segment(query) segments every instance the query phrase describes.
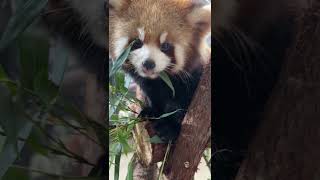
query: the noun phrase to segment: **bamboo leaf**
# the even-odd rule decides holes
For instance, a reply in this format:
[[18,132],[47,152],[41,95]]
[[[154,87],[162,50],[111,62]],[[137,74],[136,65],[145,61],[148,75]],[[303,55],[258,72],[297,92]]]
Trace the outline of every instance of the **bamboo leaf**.
[[24,146],[25,142],[18,142],[18,137],[25,138],[23,139],[28,139],[30,133],[33,125],[30,121],[28,121],[24,115],[23,110],[24,110],[20,102],[14,102],[8,92],[3,90],[0,96],[0,123],[7,135],[6,141],[0,153],[0,180],[3,176],[16,159],[18,155]]
[[167,146],[167,147],[163,161],[161,165],[158,177],[158,180],[161,180],[162,179],[164,164],[166,163],[171,147],[172,144],[170,143],[172,143],[171,140],[170,140]]
[[48,38],[32,34],[33,33],[23,33],[19,39],[18,43],[19,47],[20,62],[21,76],[21,83],[23,87],[33,90],[35,85],[38,83],[39,78],[39,74],[42,73],[44,77],[41,77],[46,80],[48,79],[48,67],[49,45],[50,47]]
[[121,144],[118,144],[118,147],[117,152],[115,156],[115,169],[114,176],[114,180],[119,180],[120,166],[120,162],[121,158],[122,148]]
[[109,74],[109,78],[112,78],[115,74],[121,67],[123,63],[124,63],[128,56],[131,50],[132,45],[133,45],[136,40],[134,40],[134,41],[130,43],[128,47],[123,51],[119,57],[115,62],[112,67],[112,68]]
[[167,113],[160,115],[162,116],[149,118],[147,119],[161,119],[172,115],[178,112],[178,111],[182,111],[184,109],[177,109],[177,110]]
[[133,162],[135,158],[134,159],[135,155],[133,155],[128,165],[128,169],[127,173],[126,180],[133,180]]
[[33,128],[29,137],[27,141],[27,146],[35,152],[40,154],[44,156],[48,156],[49,154],[49,149],[43,146],[40,142],[45,140],[41,133],[39,129],[37,128]]
[[19,6],[18,7],[15,14],[11,17],[7,26],[6,29],[2,35],[0,42],[0,51],[4,50],[10,43],[18,37],[20,33],[24,31],[40,14],[42,10],[46,5],[48,1],[49,0],[27,0],[23,5]]
[[48,79],[48,71],[45,69],[37,73],[37,74],[35,78],[33,86],[34,86],[35,93],[39,95],[39,96],[43,101],[44,102],[48,103],[47,105],[53,101],[58,95],[59,91],[58,92],[59,88],[57,86]]
[[132,149],[128,143],[128,138],[129,140],[128,134],[127,136],[126,132],[124,132],[120,131],[118,134],[118,140],[122,147],[122,152],[123,150],[124,154],[126,154],[131,151],[132,151]]
[[52,59],[58,59],[58,61],[54,61],[54,63],[50,64],[50,70],[49,79],[58,86],[60,86],[63,80],[65,72],[67,67],[68,61],[68,52],[67,48],[62,45],[60,45],[64,43],[58,43],[53,47],[51,47],[50,55],[52,56]]
[[161,144],[166,142],[163,142],[159,136],[155,135],[156,136],[151,137],[149,140],[150,143],[155,144]]
[[0,80],[7,80],[8,78],[7,74],[1,64],[0,65]]
[[172,91],[173,95],[174,98],[175,94],[175,90],[171,81],[168,75],[164,72],[160,72],[160,74],[159,75],[162,80],[169,86]]

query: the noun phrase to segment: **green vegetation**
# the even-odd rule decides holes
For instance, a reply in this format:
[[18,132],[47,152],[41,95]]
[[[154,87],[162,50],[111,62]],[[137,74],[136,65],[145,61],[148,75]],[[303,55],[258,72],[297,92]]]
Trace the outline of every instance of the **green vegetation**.
[[[59,53],[60,58],[52,72],[49,77],[48,69],[49,51],[50,46],[49,41],[49,37],[41,33],[35,33],[41,10],[46,6],[48,0],[29,0],[23,1],[17,5],[16,13],[12,15],[5,31],[1,36],[0,47],[0,51],[4,51],[9,46],[14,45],[18,51],[17,56],[19,60],[19,79],[12,79],[1,65],[0,68],[0,155],[0,179],[4,180],[21,179],[25,180],[31,179],[30,173],[38,174],[50,179],[101,179],[101,170],[93,171],[100,168],[88,160],[72,151],[59,136],[55,136],[49,133],[46,129],[47,125],[63,127],[67,130],[71,130],[88,138],[95,142],[101,148],[106,149],[107,143],[107,124],[100,124],[90,119],[73,104],[66,100],[61,93],[61,83],[63,82],[67,61],[66,50],[60,49]],[[59,174],[53,174],[28,167],[16,166],[15,161],[21,158],[20,154],[26,146],[34,153],[47,157],[52,155],[63,156],[77,162],[89,165],[94,168],[88,177],[70,177]],[[98,138],[93,138],[92,134]]]

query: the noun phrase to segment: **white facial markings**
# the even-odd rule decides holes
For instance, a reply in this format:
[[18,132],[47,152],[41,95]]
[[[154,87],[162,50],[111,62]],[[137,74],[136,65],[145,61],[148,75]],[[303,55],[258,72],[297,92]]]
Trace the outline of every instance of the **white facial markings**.
[[118,38],[115,42],[115,51],[114,49],[115,54],[115,58],[118,58],[124,49],[127,44],[128,44],[129,38],[127,37],[120,37],[122,38]]
[[[129,60],[134,66],[139,75],[143,77],[156,78],[160,72],[164,70],[169,66],[170,62],[170,58],[166,55],[160,51],[158,47],[151,45],[145,45],[139,49],[132,51],[129,56]],[[155,64],[154,72],[155,73],[151,75],[147,75],[143,72],[142,67],[143,62],[148,59],[149,59],[153,60]]]
[[155,72],[160,72],[166,69],[170,63],[170,58],[168,56],[161,52],[159,48],[155,46],[149,46],[150,50],[151,53],[149,54],[151,55],[150,57],[153,61],[154,59],[155,64],[156,64],[155,68]]
[[160,38],[160,42],[161,44],[165,42],[168,34],[169,33],[165,32],[161,34]]
[[[132,63],[139,74],[141,75],[142,71],[142,63],[150,56],[150,52],[149,48],[145,45],[138,49],[137,49],[131,52],[128,58],[131,63]],[[145,77],[144,75],[143,77]]]
[[144,28],[138,28],[137,30],[139,35],[139,39],[142,41],[144,41],[145,35]]
[[177,72],[183,69],[183,68],[185,64],[185,53],[184,49],[181,45],[177,44],[175,44],[175,53],[176,61],[176,65],[175,65],[173,70],[176,72]]

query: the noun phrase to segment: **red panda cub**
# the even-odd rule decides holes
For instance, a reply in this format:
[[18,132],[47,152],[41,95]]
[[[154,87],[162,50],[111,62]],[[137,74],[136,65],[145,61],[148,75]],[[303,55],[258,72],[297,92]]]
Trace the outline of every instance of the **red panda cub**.
[[[140,113],[140,117],[158,117],[163,114],[177,110],[181,110],[170,116],[157,120],[152,121],[153,127],[161,138],[164,140],[176,139],[180,130],[180,124],[190,103],[202,72],[202,66],[209,58],[210,54],[210,50],[206,45],[205,37],[211,30],[211,6],[191,0],[109,0],[109,51],[113,59],[116,59],[121,53],[134,39],[139,39],[133,44],[131,52],[123,67],[124,71],[129,74],[142,89],[148,100],[147,104]],[[171,90],[159,76],[160,72],[166,72],[169,76],[176,92],[174,97]]]
[[107,55],[106,51],[107,41],[106,24],[107,14],[105,6],[106,4],[106,0],[49,0],[46,12],[42,16],[45,23],[55,39],[62,40],[63,44],[77,57],[77,63],[87,71],[91,73],[96,74],[99,81],[102,85],[106,80],[105,76],[106,72],[106,60]]

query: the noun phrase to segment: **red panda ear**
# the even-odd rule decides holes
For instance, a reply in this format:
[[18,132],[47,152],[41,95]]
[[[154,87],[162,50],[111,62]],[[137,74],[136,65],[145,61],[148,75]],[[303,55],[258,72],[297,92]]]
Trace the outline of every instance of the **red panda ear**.
[[200,6],[201,7],[197,6],[193,7],[192,11],[187,15],[187,19],[191,25],[195,28],[201,29],[199,30],[203,33],[207,33],[211,31],[211,5],[209,4],[210,5]]
[[108,0],[109,12],[115,12],[120,10],[131,1],[129,0]]

